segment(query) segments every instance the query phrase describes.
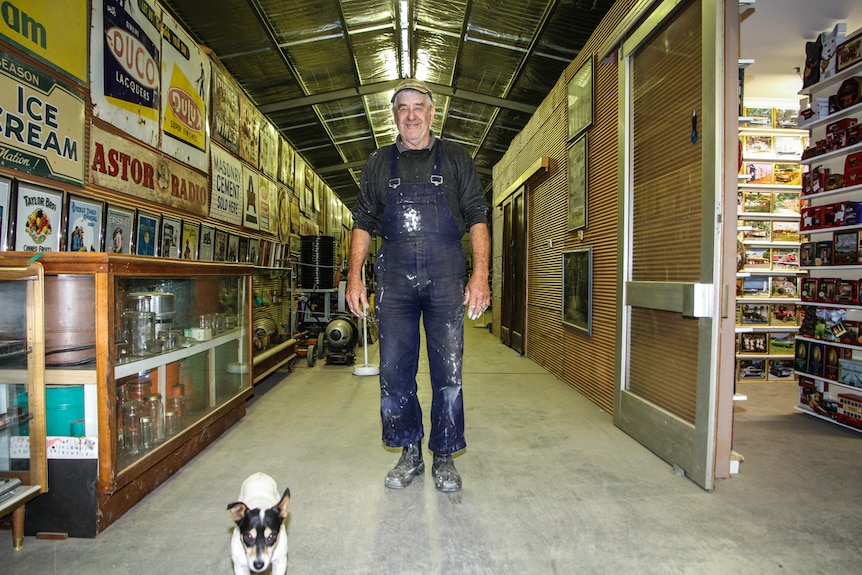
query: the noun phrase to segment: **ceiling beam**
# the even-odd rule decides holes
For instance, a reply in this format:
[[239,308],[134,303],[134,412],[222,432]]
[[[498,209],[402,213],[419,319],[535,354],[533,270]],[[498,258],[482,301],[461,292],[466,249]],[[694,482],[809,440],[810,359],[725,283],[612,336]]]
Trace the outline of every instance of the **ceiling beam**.
[[[258,106],[262,113],[267,114],[315,105],[347,98],[369,95],[393,90],[400,80],[393,80],[371,84],[358,87],[319,93],[305,97],[288,99]],[[521,112],[532,115],[536,110],[536,106],[521,103],[485,94],[463,90],[437,84],[428,83],[433,93],[453,97],[497,107]]]

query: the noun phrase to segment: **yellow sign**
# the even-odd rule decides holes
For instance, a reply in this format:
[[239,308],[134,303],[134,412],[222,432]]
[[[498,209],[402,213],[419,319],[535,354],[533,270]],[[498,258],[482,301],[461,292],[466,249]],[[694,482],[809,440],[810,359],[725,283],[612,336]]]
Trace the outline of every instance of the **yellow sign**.
[[0,35],[12,44],[52,66],[61,70],[84,83],[88,82],[88,49],[89,45],[88,4],[87,0],[68,0],[56,1],[34,0],[2,0],[0,4]]

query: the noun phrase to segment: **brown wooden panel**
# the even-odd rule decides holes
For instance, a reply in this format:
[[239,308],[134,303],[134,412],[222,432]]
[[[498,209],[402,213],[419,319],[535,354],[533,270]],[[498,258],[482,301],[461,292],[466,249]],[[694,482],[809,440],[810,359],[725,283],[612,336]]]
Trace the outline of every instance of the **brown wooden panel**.
[[[702,256],[702,146],[691,141],[692,110],[703,111],[701,82],[702,66],[701,35],[695,32],[701,29],[701,3],[695,1],[682,8],[671,24],[660,28],[638,49],[632,60],[633,183],[632,200],[632,281],[697,282],[701,280]],[[699,340],[697,320],[683,318],[680,314],[639,308],[632,308],[629,343],[630,357],[627,390],[694,424]]]
[[[630,324],[632,345],[629,367],[629,391],[659,406],[694,425],[697,373],[697,358],[698,326],[697,321],[686,319],[676,313],[633,307]],[[684,358],[681,362],[675,358]]]

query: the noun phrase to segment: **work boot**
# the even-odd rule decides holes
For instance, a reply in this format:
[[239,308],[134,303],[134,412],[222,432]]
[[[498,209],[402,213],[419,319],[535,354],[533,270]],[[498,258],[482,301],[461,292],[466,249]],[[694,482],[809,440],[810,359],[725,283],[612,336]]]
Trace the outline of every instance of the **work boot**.
[[385,479],[385,486],[389,488],[398,489],[407,487],[412,481],[415,476],[423,472],[425,468],[422,456],[421,445],[417,442],[403,448],[401,457],[395,467],[389,471]]
[[435,454],[432,467],[432,475],[437,489],[442,492],[451,492],[460,491],[462,484],[462,480],[454,465],[453,459],[451,455],[441,455]]

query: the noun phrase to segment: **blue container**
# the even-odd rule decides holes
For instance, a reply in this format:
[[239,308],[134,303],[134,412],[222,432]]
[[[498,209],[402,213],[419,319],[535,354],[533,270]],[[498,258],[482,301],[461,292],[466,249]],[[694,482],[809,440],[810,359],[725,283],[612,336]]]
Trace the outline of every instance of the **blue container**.
[[83,386],[64,386],[62,387],[47,387],[46,392],[46,423],[48,436],[70,436],[72,432],[72,422],[84,418],[84,391]]

